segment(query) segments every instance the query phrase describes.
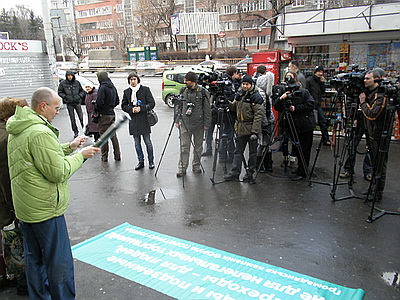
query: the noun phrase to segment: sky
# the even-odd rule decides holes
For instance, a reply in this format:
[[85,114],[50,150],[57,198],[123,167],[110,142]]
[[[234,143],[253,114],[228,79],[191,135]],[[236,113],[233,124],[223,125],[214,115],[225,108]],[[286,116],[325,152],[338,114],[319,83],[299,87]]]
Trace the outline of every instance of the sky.
[[28,0],[30,1],[24,0],[1,0],[0,3],[0,10],[2,11],[4,7],[7,10],[11,9],[16,7],[16,5],[23,5],[33,10],[35,14],[35,15],[42,16],[42,0]]

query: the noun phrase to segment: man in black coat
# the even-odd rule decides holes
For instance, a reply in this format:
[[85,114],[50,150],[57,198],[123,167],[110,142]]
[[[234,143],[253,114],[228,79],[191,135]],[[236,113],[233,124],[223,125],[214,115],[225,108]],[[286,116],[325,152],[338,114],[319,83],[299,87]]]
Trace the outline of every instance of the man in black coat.
[[82,87],[79,81],[75,80],[75,76],[73,71],[66,71],[66,79],[61,81],[58,88],[58,94],[62,99],[64,104],[66,104],[70,119],[72,129],[74,134],[74,138],[78,136],[79,131],[75,121],[75,111],[76,111],[82,127],[83,129],[83,115],[81,107],[85,97],[85,92]]
[[[119,103],[119,99],[117,91],[114,85],[108,77],[108,73],[104,71],[99,71],[97,75],[100,86],[98,90],[96,102],[95,106],[95,110],[100,115],[98,124],[99,134],[102,135],[115,121],[115,114],[114,109]],[[118,139],[116,133],[111,139],[114,151],[114,158],[117,162],[121,160],[121,154]],[[101,148],[102,158],[101,158],[103,162],[108,162],[108,157],[109,147],[108,142]]]
[[328,132],[326,119],[323,110],[321,106],[322,98],[322,94],[325,93],[325,85],[324,70],[323,66],[316,66],[314,70],[314,74],[306,79],[306,88],[310,93],[314,100],[314,108],[317,113],[317,118],[318,124],[320,128],[322,136],[322,141],[324,145],[330,145],[329,136]]

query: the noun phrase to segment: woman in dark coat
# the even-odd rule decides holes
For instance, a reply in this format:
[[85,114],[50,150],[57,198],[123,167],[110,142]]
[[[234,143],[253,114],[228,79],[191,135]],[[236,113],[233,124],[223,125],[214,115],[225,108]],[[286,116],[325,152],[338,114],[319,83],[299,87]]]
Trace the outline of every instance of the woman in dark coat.
[[97,95],[97,91],[94,86],[85,86],[86,92],[85,100],[85,104],[87,112],[88,120],[88,127],[86,131],[87,131],[88,135],[93,135],[95,141],[97,141],[100,136],[97,124],[92,121],[92,114],[95,110],[94,105],[96,102]]
[[143,86],[140,83],[140,79],[137,74],[134,72],[129,74],[128,78],[129,88],[123,91],[122,109],[130,115],[131,119],[129,122],[129,134],[133,135],[138,161],[138,165],[134,168],[137,170],[144,168],[144,156],[141,145],[141,137],[143,137],[147,150],[149,165],[150,170],[154,168],[154,161],[153,146],[150,138],[151,128],[148,122],[147,115],[147,111],[152,110],[155,106],[155,101],[149,87]]

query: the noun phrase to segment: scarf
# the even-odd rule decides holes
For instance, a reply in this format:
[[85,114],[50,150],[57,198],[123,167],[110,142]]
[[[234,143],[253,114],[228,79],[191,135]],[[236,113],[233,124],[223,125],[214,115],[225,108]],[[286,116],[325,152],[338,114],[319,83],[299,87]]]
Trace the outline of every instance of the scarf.
[[130,85],[131,90],[132,88],[131,102],[133,105],[134,106],[138,105],[137,104],[137,96],[136,94],[139,89],[141,86],[141,84],[139,83],[135,86],[137,87],[134,87]]

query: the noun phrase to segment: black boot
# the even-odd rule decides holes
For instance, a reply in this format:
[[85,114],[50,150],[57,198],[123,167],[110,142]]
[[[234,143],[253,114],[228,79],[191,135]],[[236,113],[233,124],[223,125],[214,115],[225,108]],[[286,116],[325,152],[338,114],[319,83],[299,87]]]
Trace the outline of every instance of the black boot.
[[267,152],[264,161],[264,167],[267,173],[268,172],[273,172],[273,167],[272,169],[273,163],[272,156],[272,152]]

